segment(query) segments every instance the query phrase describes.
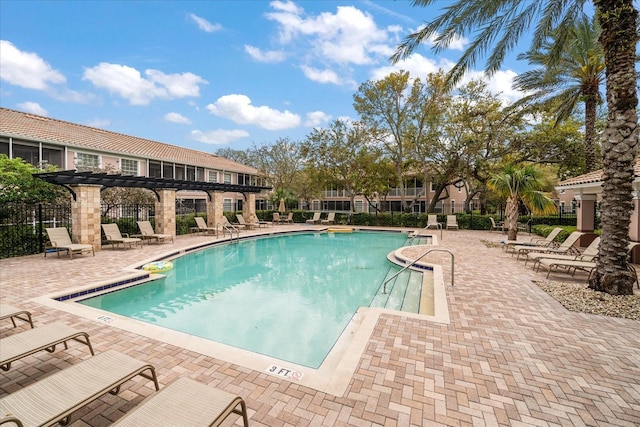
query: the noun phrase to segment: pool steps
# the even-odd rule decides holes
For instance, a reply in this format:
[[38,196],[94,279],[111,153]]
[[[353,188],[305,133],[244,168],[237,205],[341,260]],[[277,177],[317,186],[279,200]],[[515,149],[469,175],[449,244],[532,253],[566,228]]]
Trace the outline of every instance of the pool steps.
[[[414,313],[419,313],[419,305],[422,288],[422,273],[417,271],[409,270],[405,270],[394,279],[387,284],[387,292],[385,295],[381,286],[374,298],[370,306]],[[385,278],[385,281],[397,273],[397,269],[390,269]]]

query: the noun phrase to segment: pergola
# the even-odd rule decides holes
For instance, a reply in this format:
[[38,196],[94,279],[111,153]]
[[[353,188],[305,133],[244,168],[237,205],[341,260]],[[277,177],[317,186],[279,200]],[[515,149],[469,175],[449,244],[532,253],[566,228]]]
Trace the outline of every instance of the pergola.
[[222,195],[226,192],[243,193],[247,202],[243,204],[243,215],[250,223],[255,221],[255,194],[272,189],[269,187],[182,180],[163,178],[135,176],[69,170],[34,174],[33,176],[50,183],[64,187],[71,193],[73,200],[71,205],[72,231],[73,240],[78,243],[91,244],[98,251],[101,247],[101,224],[100,193],[102,189],[111,187],[144,188],[153,191],[157,199],[155,208],[156,216],[156,233],[175,235],[176,230],[175,209],[176,191],[182,190],[195,191],[203,191],[208,195],[207,209],[208,226],[215,227],[223,217],[223,202]]
[[196,181],[179,180],[166,178],[134,176],[91,172],[78,172],[74,170],[40,173],[32,175],[50,183],[62,186],[71,192],[75,201],[77,196],[71,186],[84,185],[98,185],[104,188],[114,187],[137,188],[144,188],[153,191],[159,200],[158,189],[167,189],[197,191],[216,192],[259,193],[265,190],[270,190],[272,187],[253,186]]

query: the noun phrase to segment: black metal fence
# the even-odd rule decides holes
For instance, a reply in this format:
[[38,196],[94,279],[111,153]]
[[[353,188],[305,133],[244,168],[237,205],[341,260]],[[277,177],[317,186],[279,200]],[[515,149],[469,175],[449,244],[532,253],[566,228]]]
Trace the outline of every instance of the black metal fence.
[[134,234],[138,233],[137,221],[144,221],[153,219],[155,216],[155,204],[134,204],[128,205],[122,204],[112,205],[102,204],[101,209],[101,223],[117,223],[121,232],[121,233]]
[[65,227],[71,230],[71,210],[69,204],[59,205],[39,204],[5,204],[0,207],[0,258],[5,258],[29,255],[43,252],[47,240],[45,228],[52,227]]

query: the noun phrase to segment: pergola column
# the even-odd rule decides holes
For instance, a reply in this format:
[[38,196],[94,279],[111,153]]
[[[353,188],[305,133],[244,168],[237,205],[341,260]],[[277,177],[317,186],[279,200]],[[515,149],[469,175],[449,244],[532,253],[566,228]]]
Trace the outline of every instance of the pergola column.
[[220,220],[223,214],[223,202],[222,197],[223,193],[214,191],[207,191],[209,197],[208,197],[206,205],[207,223],[208,227],[216,227],[216,225]]
[[243,205],[243,212],[242,214],[246,222],[253,223],[257,222],[256,212],[255,208],[256,202],[256,193],[244,193],[246,201]]
[[72,241],[75,243],[86,244],[91,244],[97,252],[101,249],[101,204],[100,191],[103,186],[98,185],[84,184],[80,185],[70,185],[76,197],[71,202]]
[[175,237],[176,233],[175,206],[176,196],[176,189],[163,189],[155,189],[159,195],[159,199],[155,204],[155,232],[159,234],[169,234]]

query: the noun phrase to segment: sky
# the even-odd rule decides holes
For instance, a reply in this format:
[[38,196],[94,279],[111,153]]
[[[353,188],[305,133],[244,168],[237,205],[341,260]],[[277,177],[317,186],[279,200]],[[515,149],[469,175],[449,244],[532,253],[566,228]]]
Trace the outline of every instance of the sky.
[[[68,1],[0,0],[0,106],[7,108],[208,152],[224,148],[241,150],[272,144],[282,137],[301,142],[316,127],[326,127],[335,119],[357,119],[352,100],[362,82],[382,79],[391,72],[405,70],[416,77],[451,68],[470,41],[461,37],[436,56],[427,42],[406,60],[393,65],[388,60],[400,42],[451,2],[444,0],[428,8],[411,6],[410,0],[320,1],[259,0],[179,1]],[[485,78],[491,90],[508,100],[520,97],[511,87],[513,77],[528,68],[514,59],[525,48],[516,48],[493,77]],[[468,77],[482,77],[482,62]]]

